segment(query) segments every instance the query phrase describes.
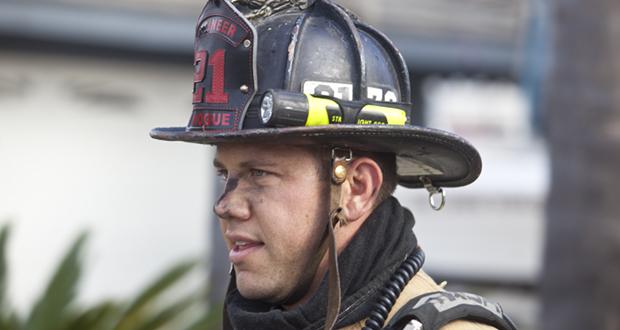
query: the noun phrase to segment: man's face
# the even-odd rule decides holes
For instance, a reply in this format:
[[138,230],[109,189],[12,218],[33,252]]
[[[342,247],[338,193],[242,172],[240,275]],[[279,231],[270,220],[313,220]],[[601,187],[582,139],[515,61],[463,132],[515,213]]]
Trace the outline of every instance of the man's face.
[[237,288],[245,298],[270,302],[280,302],[310,282],[315,274],[320,243],[326,227],[326,183],[321,181],[319,158],[315,152],[299,147],[276,145],[244,144],[227,144],[218,146],[214,164],[226,184],[224,193],[213,208],[219,219],[223,235],[229,250],[229,258],[235,267]]

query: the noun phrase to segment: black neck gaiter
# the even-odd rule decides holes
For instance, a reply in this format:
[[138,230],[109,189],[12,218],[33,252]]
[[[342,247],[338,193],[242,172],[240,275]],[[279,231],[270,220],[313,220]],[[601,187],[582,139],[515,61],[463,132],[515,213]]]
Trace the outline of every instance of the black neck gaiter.
[[[413,232],[414,218],[409,210],[401,206],[395,198],[391,197],[378,206],[338,258],[338,262],[341,276],[342,304],[336,328],[351,324],[367,317],[372,309],[380,290],[393,272],[417,245],[417,240]],[[231,324],[236,330],[283,329],[320,329],[324,327],[327,302],[327,281],[325,276],[317,292],[307,303],[289,310],[257,301],[248,300],[242,297],[236,289],[231,290],[227,295],[225,302]]]

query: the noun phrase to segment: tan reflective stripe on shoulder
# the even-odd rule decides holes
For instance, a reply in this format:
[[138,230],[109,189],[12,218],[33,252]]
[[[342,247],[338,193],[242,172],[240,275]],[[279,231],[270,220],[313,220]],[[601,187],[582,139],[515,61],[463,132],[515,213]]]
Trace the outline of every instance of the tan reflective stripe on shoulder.
[[[498,330],[494,327],[474,322],[459,320],[448,323],[439,330]],[[364,329],[365,319],[353,324],[339,329],[341,330],[359,330]]]
[[360,330],[364,328],[365,323],[366,319],[364,319],[356,323],[337,329],[340,330]]
[[[396,313],[400,309],[408,302],[412,299],[423,294],[445,290],[440,286],[427,274],[424,271],[420,270],[408,283],[402,291],[390,312],[385,323],[387,324]],[[462,320],[456,320],[445,325],[439,330],[498,330],[494,327],[474,322]],[[345,327],[341,328],[341,330],[361,330],[364,326],[365,320],[363,320]]]
[[405,287],[399,296],[397,300],[391,310],[386,321],[386,325],[390,321],[395,314],[408,302],[414,298],[421,295],[428,293],[440,291],[444,291],[433,279],[422,270],[420,270],[409,282]]
[[491,326],[474,322],[462,320],[457,320],[452,322],[451,322],[440,328],[440,330],[497,330],[496,328]]
[[[427,293],[439,291],[443,290],[440,286],[435,283],[431,277],[427,275],[424,271],[420,270],[408,283],[403,290],[392,308],[385,323],[386,325],[397,311],[405,305],[410,300],[417,296]],[[363,328],[365,320],[360,321],[360,322],[341,328],[341,330],[358,330]]]

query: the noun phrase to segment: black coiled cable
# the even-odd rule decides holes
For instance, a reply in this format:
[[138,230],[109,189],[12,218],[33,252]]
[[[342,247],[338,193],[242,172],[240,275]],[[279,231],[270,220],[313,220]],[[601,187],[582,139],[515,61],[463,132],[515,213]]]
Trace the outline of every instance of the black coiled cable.
[[421,248],[417,247],[413,252],[399,267],[394,273],[390,279],[382,289],[382,293],[379,297],[375,307],[369,315],[362,330],[378,330],[382,328],[389,313],[395,302],[407,283],[415,276],[421,268],[425,259],[425,255]]

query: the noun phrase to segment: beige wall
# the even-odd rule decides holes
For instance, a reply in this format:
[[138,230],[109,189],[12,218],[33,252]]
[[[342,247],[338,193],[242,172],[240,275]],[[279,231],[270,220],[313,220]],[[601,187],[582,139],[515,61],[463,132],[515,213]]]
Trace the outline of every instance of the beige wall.
[[92,300],[104,297],[124,297],[137,290],[159,272],[186,257],[196,257],[206,253],[208,230],[206,222],[210,207],[208,148],[196,145],[158,142],[148,137],[149,128],[160,125],[185,125],[191,110],[191,64],[179,67],[150,63],[96,60],[4,52],[0,54],[0,222],[14,224],[10,248],[11,282],[10,289],[14,301],[23,309],[38,295],[64,250],[79,231],[85,229],[91,231],[82,299]]

